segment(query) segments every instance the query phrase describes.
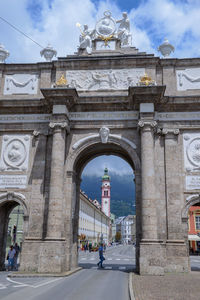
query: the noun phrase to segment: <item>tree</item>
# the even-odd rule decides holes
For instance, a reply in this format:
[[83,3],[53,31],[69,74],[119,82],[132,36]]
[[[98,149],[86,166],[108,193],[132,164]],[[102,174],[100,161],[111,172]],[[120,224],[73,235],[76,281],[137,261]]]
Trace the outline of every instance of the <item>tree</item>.
[[117,242],[121,241],[121,233],[120,232],[116,232],[115,239],[116,243]]

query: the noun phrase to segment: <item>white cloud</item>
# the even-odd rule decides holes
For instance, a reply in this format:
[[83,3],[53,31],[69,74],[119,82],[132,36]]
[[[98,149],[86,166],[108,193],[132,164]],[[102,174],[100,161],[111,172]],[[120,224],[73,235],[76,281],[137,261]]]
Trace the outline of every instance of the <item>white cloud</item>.
[[136,27],[142,28],[148,35],[152,45],[153,45],[156,50],[156,42],[161,42],[166,36],[175,47],[176,51],[173,57],[184,57],[186,56],[191,57],[200,55],[200,34],[199,27],[200,5],[200,1],[196,1],[192,0],[187,2],[180,1],[162,0],[159,1],[155,0],[148,0],[132,12],[134,16],[134,20]]
[[92,176],[92,175],[103,176],[105,167],[109,168],[108,169],[108,172],[109,174],[114,173],[118,175],[133,174],[133,171],[129,164],[126,161],[119,157],[118,156],[110,155],[109,156],[103,155],[104,156],[100,156],[90,161],[85,167],[83,171],[83,175],[87,175]]
[[[49,41],[58,52],[58,56],[62,57],[75,52],[78,46],[79,32],[75,25],[77,21],[82,24],[88,24],[90,28],[94,27],[97,20],[102,17],[104,11],[108,9],[112,12],[113,17],[117,19],[121,16],[122,10],[114,2],[101,0],[96,7],[91,0],[52,0],[50,8],[48,4],[49,0],[36,0],[41,6],[40,21],[36,23],[27,7],[31,0],[20,0],[16,1],[10,0],[0,0],[1,16],[26,33],[40,44],[46,46]],[[200,53],[200,33],[199,29],[200,1],[196,0],[178,1],[180,0],[147,0],[142,2],[136,9],[132,9],[129,14],[133,36],[133,45],[137,47],[141,51],[158,54],[156,50],[159,44],[166,36],[176,48],[175,57],[197,57]],[[6,24],[0,21],[1,31],[0,40],[11,53],[8,62],[33,62],[42,61],[39,53],[41,49],[36,45],[12,29]]]

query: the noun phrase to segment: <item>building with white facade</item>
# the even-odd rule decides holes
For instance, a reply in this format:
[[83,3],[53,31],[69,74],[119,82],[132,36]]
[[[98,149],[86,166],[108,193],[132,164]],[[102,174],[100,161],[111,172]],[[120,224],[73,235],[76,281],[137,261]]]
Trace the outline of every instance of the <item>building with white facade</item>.
[[115,222],[116,226],[116,232],[119,232],[121,235],[121,242],[125,244],[128,244],[135,241],[135,215],[127,215],[129,216],[125,216],[117,218]]
[[[80,191],[80,199],[79,222],[79,237],[84,235],[86,240],[93,243],[93,244],[98,243],[102,240],[107,244],[108,243],[109,229],[110,220],[101,210],[101,206],[97,200],[91,200],[84,192]],[[12,212],[10,216],[10,220],[8,230],[8,239],[7,246],[9,247],[11,243],[12,245],[13,235],[12,233],[14,224],[16,224],[17,228],[16,241],[20,244],[23,239],[23,217],[24,213],[22,207],[18,206]]]
[[80,194],[80,200],[79,221],[79,229],[78,233],[79,237],[81,236],[85,236],[85,240],[94,244],[99,242],[102,241],[108,244],[109,238],[109,231],[110,217],[106,216],[104,212],[102,212],[101,207],[98,201],[96,200],[91,200],[85,193],[81,191]]

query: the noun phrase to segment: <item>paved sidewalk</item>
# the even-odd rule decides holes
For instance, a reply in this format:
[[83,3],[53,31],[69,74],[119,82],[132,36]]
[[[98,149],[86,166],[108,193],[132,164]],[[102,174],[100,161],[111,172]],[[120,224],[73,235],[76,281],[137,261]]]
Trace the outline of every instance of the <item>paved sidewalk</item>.
[[140,276],[136,274],[132,273],[133,293],[134,291],[135,300],[200,300],[200,272],[189,272],[191,273],[177,274],[167,274],[164,276]]

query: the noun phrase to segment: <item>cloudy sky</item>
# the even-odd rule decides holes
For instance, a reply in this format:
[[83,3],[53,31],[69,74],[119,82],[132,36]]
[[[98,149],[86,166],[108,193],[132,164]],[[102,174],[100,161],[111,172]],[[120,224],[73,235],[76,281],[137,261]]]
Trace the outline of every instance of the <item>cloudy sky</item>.
[[[49,42],[58,52],[58,56],[62,57],[75,52],[78,46],[79,30],[76,26],[77,22],[84,24],[88,24],[91,29],[94,28],[96,21],[103,16],[104,10],[110,10],[114,18],[119,19],[123,11],[127,11],[131,22],[131,29],[133,36],[133,45],[143,51],[160,55],[156,50],[166,36],[176,49],[173,56],[181,58],[184,57],[198,57],[200,54],[200,32],[199,28],[200,12],[200,0],[107,0],[109,1],[94,0],[0,0],[0,16],[18,28],[37,42],[42,46],[46,46]],[[10,27],[0,19],[0,41],[10,52],[10,56],[7,62],[34,62],[41,61],[40,52],[41,48]]]
[[110,155],[109,156],[103,155],[104,156],[100,156],[90,161],[86,166],[83,171],[83,175],[93,175],[100,176],[100,177],[104,174],[104,170],[107,166],[109,173],[114,173],[118,175],[124,175],[129,174],[129,175],[133,174],[133,171],[129,164],[124,160],[116,156]]
[[[42,60],[40,54],[41,48],[37,45],[17,32],[1,19],[1,17],[29,36],[43,47],[49,43],[57,50],[59,58],[74,53],[77,49],[79,37],[79,30],[76,26],[77,21],[81,24],[88,24],[91,29],[95,28],[96,21],[102,17],[105,10],[111,10],[113,18],[117,19],[121,18],[122,12],[127,10],[131,24],[131,30],[133,38],[133,46],[137,47],[141,51],[158,55],[157,48],[163,41],[165,37],[175,46],[176,50],[172,57],[184,58],[183,57],[200,57],[200,32],[199,28],[200,14],[200,0],[92,0],[0,0],[0,44],[3,44],[10,53],[7,62],[37,62]],[[132,173],[132,171],[128,164],[122,160],[112,156],[107,157],[100,157],[90,162],[84,171],[90,174],[100,172],[101,175],[106,165],[110,171]]]

